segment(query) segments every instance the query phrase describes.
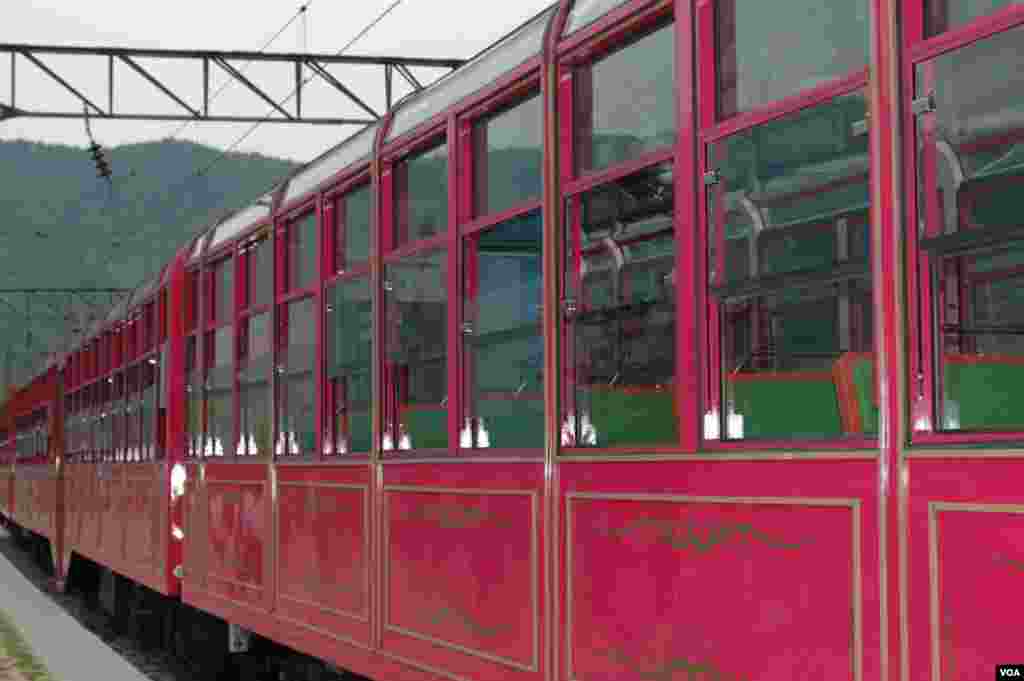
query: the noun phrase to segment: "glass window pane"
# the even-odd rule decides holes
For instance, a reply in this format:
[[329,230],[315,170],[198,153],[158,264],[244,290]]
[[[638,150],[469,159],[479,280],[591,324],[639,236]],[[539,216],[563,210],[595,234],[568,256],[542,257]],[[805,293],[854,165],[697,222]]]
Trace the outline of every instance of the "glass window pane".
[[542,99],[536,95],[511,108],[485,119],[475,126],[474,133],[477,152],[474,164],[476,173],[474,197],[476,202],[475,214],[479,216],[501,212],[528,200],[540,198],[542,188],[542,152],[543,138]]
[[285,352],[285,369],[282,382],[281,406],[275,452],[279,456],[292,456],[313,454],[316,450],[316,392],[315,369],[316,349],[315,298],[309,297],[287,305],[287,346]]
[[218,262],[214,267],[214,301],[212,321],[218,324],[231,321],[234,313],[233,296],[233,260],[229,258]]
[[575,389],[563,419],[561,439],[564,445],[612,447],[651,444],[675,444],[678,440],[677,409],[674,396],[676,296],[674,282],[675,247],[673,213],[673,172],[670,164],[661,164],[599,187],[570,202],[566,250],[567,323],[570,339],[569,381]]
[[600,18],[609,12],[626,3],[629,0],[576,0],[573,4],[572,9],[568,18],[564,33],[568,35]]
[[868,254],[869,182],[868,136],[858,123],[867,115],[867,101],[860,92],[761,125],[711,145],[709,154],[721,180],[708,189],[711,293],[717,304],[723,401],[720,413],[709,415],[705,437],[731,439],[829,439],[877,433],[877,402],[874,391],[872,341],[872,295]]
[[372,351],[372,292],[370,279],[365,277],[336,283],[328,293],[328,306],[326,312],[327,374],[332,396],[324,451],[327,455],[369,452],[372,446],[371,397]]
[[463,333],[466,378],[463,422],[460,428],[460,448],[542,448],[544,443],[543,400],[543,342],[540,309],[542,290],[542,221],[540,212],[534,212],[474,235],[465,240],[464,324]]
[[200,445],[203,428],[203,409],[204,401],[199,369],[197,343],[196,336],[191,336],[186,341],[185,366],[186,376],[187,408],[186,416],[187,450],[189,456],[196,457],[201,456],[202,450]]
[[317,260],[318,247],[317,240],[317,221],[315,213],[311,213],[299,221],[292,224],[289,230],[289,280],[291,289],[306,289],[312,287],[316,282],[319,276]]
[[388,141],[399,137],[454,104],[459,102],[540,53],[545,29],[556,8],[552,7],[535,17],[516,31],[471,60],[454,72],[403,103],[397,108],[387,136]]
[[1020,0],[926,0],[926,10],[925,14],[926,32],[927,36],[933,36],[965,25],[976,19],[992,14],[1004,8],[1024,5]]
[[247,251],[248,262],[247,303],[249,307],[270,305],[273,301],[273,253],[272,242],[268,239],[263,239],[250,246]]
[[578,73],[576,98],[577,166],[580,172],[598,170],[636,158],[650,151],[670,147],[676,140],[675,51],[674,25],[669,25],[604,58]]
[[1019,198],[1024,187],[1024,79],[1024,28],[1017,28],[940,56],[918,67],[918,97],[933,93],[936,111],[921,116],[917,127],[919,167],[918,188],[922,247],[932,253],[933,319],[937,329],[935,353],[940,356],[935,421],[936,429],[981,431],[1024,430],[1024,291],[1024,230],[1021,226]]
[[793,0],[776,4],[759,0],[718,0],[716,17],[717,37],[718,114],[722,119],[796,94],[866,67],[869,51],[869,10],[867,0]]
[[335,270],[344,271],[367,261],[371,255],[371,231],[373,227],[373,217],[372,188],[368,185],[348,193],[337,202],[335,216]]
[[233,328],[228,326],[215,330],[213,341],[213,356],[208,359],[208,369],[205,394],[207,414],[206,437],[203,446],[203,456],[221,457],[233,452],[234,430],[233,386],[234,380],[233,341]]
[[271,383],[273,363],[273,351],[270,318],[272,314],[268,312],[248,318],[246,360],[239,372],[239,399],[240,421],[239,440],[235,453],[245,456],[261,456],[270,454],[273,437],[273,417]]
[[430,237],[448,231],[448,167],[447,144],[443,143],[427,151],[408,157],[394,168],[394,183],[395,209],[392,247],[396,248],[410,242]]
[[344,170],[371,155],[378,124],[374,123],[356,132],[336,147],[308,165],[303,171],[289,180],[287,190],[282,205],[314,190],[322,184]]
[[385,423],[384,449],[432,449],[448,447],[447,411],[447,253],[441,249],[406,257],[400,262],[387,264],[385,273],[387,397],[398,409],[388,417],[398,419],[398,423]]

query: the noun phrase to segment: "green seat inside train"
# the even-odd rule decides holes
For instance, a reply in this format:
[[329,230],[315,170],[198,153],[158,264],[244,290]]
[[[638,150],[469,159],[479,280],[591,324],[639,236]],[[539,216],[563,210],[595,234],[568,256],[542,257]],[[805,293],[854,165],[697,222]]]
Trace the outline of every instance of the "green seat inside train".
[[1019,430],[1024,428],[1024,411],[1021,406],[1024,395],[1024,356],[994,356],[947,354],[945,359],[944,378],[946,402],[943,427],[969,430]]
[[839,437],[842,433],[842,418],[834,380],[829,372],[781,371],[731,375],[728,381],[735,413],[742,416],[742,436],[747,439],[783,439],[802,438],[825,439]]
[[673,386],[666,386],[660,389],[652,387],[619,389],[600,387],[588,391],[591,410],[591,419],[597,431],[597,446],[607,446],[611,443],[628,443],[632,445],[662,445],[678,441],[678,433]]
[[858,432],[868,435],[877,435],[879,412],[876,387],[875,364],[873,357],[867,353],[849,353],[837,362],[836,376],[837,386],[846,385],[852,387],[850,396],[845,405],[844,422],[847,432]]
[[769,439],[811,438],[818,439],[836,438],[845,435],[876,435],[878,426],[878,407],[876,393],[874,360],[870,353],[844,353],[834,363],[830,371],[771,371],[737,374],[729,377],[728,386],[735,412],[743,417],[743,437]]

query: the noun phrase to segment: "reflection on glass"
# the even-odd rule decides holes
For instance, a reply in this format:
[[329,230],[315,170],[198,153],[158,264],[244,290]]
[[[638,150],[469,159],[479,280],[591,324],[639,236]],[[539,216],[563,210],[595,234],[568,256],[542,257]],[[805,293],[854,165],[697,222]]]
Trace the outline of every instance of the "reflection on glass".
[[538,211],[475,234],[465,241],[465,263],[463,340],[465,356],[464,415],[459,439],[461,448],[541,448],[544,441],[543,405],[543,343],[541,321],[542,219]]
[[367,185],[350,192],[338,201],[335,216],[335,270],[345,271],[368,260],[371,254],[371,235],[373,215],[372,205],[372,188]]
[[719,118],[724,118],[768,104],[839,78],[866,66],[869,52],[869,9],[867,0],[791,0],[773,3],[760,0],[719,0],[716,4],[718,99]]
[[385,424],[383,449],[435,449],[448,447],[447,412],[447,362],[446,339],[447,301],[447,257],[445,251],[436,250],[415,255],[387,265],[385,274],[386,354],[387,382],[389,393],[386,397],[391,403],[389,418],[398,417],[398,422]]
[[668,25],[593,64],[590,68],[581,71],[577,80],[577,166],[581,172],[597,170],[639,157],[648,152],[669,147],[675,142],[676,132],[675,112],[677,107],[674,66],[674,25]]
[[933,317],[937,326],[936,353],[941,353],[935,421],[936,429],[988,431],[1024,429],[1024,224],[1020,219],[1019,198],[1024,185],[1024,54],[1021,50],[1024,28],[1018,28],[942,55],[918,67],[918,97],[932,95],[936,110],[918,117],[920,245],[932,255]]
[[247,307],[270,305],[273,301],[273,251],[271,241],[267,239],[263,239],[249,246],[246,252],[248,260],[247,287]]
[[443,143],[431,149],[408,158],[394,167],[394,226],[392,246],[396,248],[410,242],[431,237],[447,231],[448,215],[448,173],[447,144]]
[[233,452],[234,433],[233,386],[234,377],[233,338],[232,326],[218,328],[213,334],[213,338],[207,335],[208,346],[213,351],[212,356],[207,358],[207,371],[205,397],[206,405],[206,431],[201,454],[207,457],[222,457]]
[[647,444],[673,444],[678,441],[677,410],[674,396],[676,295],[674,281],[675,247],[673,213],[673,173],[670,164],[660,164],[599,187],[571,200],[566,235],[566,319],[570,340],[570,383],[575,387],[563,418],[562,445],[610,447]]
[[626,3],[629,0],[576,0],[573,4],[564,32],[568,35],[600,18],[612,10]]
[[534,95],[525,101],[483,120],[474,127],[474,143],[477,151],[474,167],[476,173],[474,198],[476,215],[494,214],[513,207],[525,201],[539,198],[542,190],[542,101],[540,96]]
[[214,303],[211,309],[212,316],[210,320],[218,324],[231,321],[234,313],[233,298],[233,261],[230,257],[214,265]]
[[339,282],[328,291],[328,306],[326,312],[327,374],[330,409],[324,443],[324,455],[341,455],[353,453],[368,453],[372,448],[371,397],[372,344],[372,301],[370,281],[367,276]]
[[289,230],[288,252],[288,275],[291,289],[307,289],[314,285],[318,277],[317,255],[318,251],[317,236],[317,221],[315,213],[311,213],[299,221],[292,224]]
[[976,19],[992,14],[1002,9],[1009,7],[1022,6],[1021,0],[926,0],[925,22],[927,36],[937,35],[945,31],[961,27]]
[[871,285],[868,254],[869,174],[868,138],[861,123],[867,112],[864,94],[856,93],[775,120],[713,144],[708,151],[720,180],[708,188],[710,290],[717,303],[723,398],[720,412],[706,414],[706,439],[827,439],[876,433],[877,409],[873,377]]
[[284,360],[284,372],[281,385],[281,397],[275,453],[279,456],[295,456],[315,453],[317,435],[315,402],[316,390],[315,371],[316,347],[315,298],[310,297],[289,304],[286,309],[287,319],[287,341]]
[[247,321],[247,346],[244,353],[244,360],[239,372],[239,440],[236,447],[237,454],[244,456],[255,456],[268,455],[271,449],[273,420],[271,374],[273,365],[272,340],[270,325],[270,312],[252,316]]

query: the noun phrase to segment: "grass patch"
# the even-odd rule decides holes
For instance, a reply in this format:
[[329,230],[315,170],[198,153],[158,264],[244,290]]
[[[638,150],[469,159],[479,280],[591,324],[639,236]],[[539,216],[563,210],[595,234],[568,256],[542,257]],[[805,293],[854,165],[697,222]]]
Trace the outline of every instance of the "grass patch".
[[35,655],[19,630],[7,613],[0,609],[0,660],[6,658],[14,660],[16,670],[28,681],[53,681],[53,677],[42,662]]

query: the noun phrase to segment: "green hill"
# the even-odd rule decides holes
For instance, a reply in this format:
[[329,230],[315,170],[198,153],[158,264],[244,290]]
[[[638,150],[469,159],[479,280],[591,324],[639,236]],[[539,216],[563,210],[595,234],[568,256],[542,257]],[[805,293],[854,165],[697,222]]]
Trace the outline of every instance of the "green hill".
[[[23,141],[0,141],[0,288],[134,287],[157,271],[191,235],[222,213],[246,205],[296,166],[292,162],[256,154],[230,153],[205,176],[195,176],[195,169],[207,167],[222,151],[189,142],[169,140],[116,147],[106,152],[114,175],[111,185],[97,178],[93,161],[85,148]],[[0,310],[0,362],[7,347],[15,353],[13,371],[23,376],[29,358],[24,351],[25,325],[17,310],[25,311],[25,297],[0,294]],[[33,298],[33,355],[48,348],[52,339],[63,335],[73,322],[64,318],[69,306],[67,297]]]

